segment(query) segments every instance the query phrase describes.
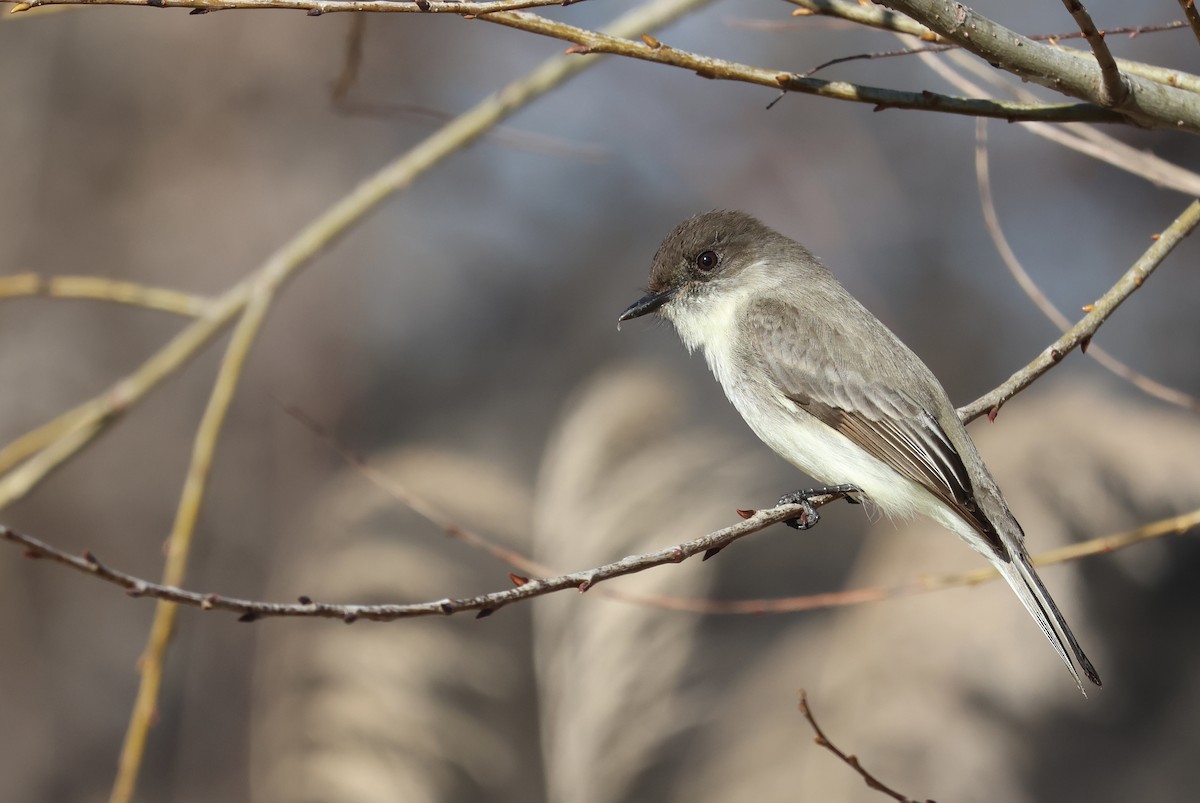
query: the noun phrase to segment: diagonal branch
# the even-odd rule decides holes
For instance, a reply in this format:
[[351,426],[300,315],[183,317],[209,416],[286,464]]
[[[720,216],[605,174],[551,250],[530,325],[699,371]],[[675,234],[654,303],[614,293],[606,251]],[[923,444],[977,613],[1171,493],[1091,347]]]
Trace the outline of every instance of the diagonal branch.
[[1088,342],[1103,323],[1146,279],[1170,253],[1200,222],[1200,200],[1195,200],[1154,241],[1144,254],[1134,264],[1106,293],[1090,306],[1090,311],[1061,337],[1047,348],[1031,363],[1017,372],[997,388],[958,411],[960,417],[966,423],[986,414],[993,420],[1003,404],[1057,364],[1073,349]]
[[[168,539],[166,561],[162,577],[162,585],[179,586],[184,582],[191,545],[204,493],[211,470],[219,435],[251,347],[268,311],[276,286],[264,286],[253,295],[232,335],[195,437],[192,455],[172,530]],[[156,719],[165,658],[174,630],[177,608],[176,603],[160,600],[156,608],[146,648],[137,665],[141,678],[120,755],[110,803],[125,803],[133,798],[150,728]]]
[[1200,12],[1196,8],[1194,0],[1178,0],[1179,4],[1185,15],[1186,19],[1199,43],[1200,41]]
[[1100,70],[1099,103],[1107,107],[1123,107],[1127,101],[1129,96],[1129,89],[1108,46],[1103,32],[1098,31],[1089,13],[1080,0],[1063,0],[1065,6],[1072,15],[1092,50]]
[[[830,741],[816,721],[808,703],[806,692],[802,688],[800,691],[799,710],[814,731],[814,742],[818,745],[827,749],[860,775],[868,787],[884,794],[901,803],[918,803],[913,800],[891,788],[879,780],[862,766],[857,756],[845,753]],[[925,803],[933,803],[933,801],[925,801]]]

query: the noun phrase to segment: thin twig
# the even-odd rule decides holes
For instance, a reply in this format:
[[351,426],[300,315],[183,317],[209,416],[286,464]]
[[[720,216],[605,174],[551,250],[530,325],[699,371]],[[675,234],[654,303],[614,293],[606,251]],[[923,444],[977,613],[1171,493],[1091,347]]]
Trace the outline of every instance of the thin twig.
[[[706,615],[758,615],[794,613],[849,606],[917,595],[959,587],[969,587],[1000,579],[999,575],[992,566],[950,574],[921,576],[911,582],[895,585],[869,586],[832,592],[789,597],[727,600],[641,595],[625,592],[619,594],[622,600],[654,607]],[[1126,532],[1091,539],[1033,555],[1032,562],[1039,568],[1115,552],[1147,541],[1172,535],[1181,535],[1200,527],[1200,509],[1188,513],[1149,523]]]
[[746,520],[698,538],[653,552],[632,556],[594,568],[543,579],[533,579],[515,588],[468,598],[439,600],[408,604],[362,605],[339,605],[309,601],[296,604],[269,603],[196,592],[152,582],[110,568],[89,552],[80,557],[67,554],[50,545],[0,525],[0,538],[24,546],[28,557],[49,559],[124,588],[133,596],[146,596],[209,610],[223,610],[241,614],[244,622],[269,617],[302,617],[335,618],[351,622],[361,619],[383,621],[428,616],[442,616],[474,610],[480,618],[521,600],[569,589],[584,591],[605,580],[636,573],[661,565],[680,562],[695,555],[721,548],[772,525],[798,516],[804,511],[800,505],[787,505],[755,513]]
[[1073,17],[1090,46],[1100,69],[1099,103],[1107,107],[1119,107],[1124,105],[1129,96],[1129,89],[1105,40],[1104,34],[1098,31],[1089,13],[1080,0],[1063,0],[1065,7]]
[[45,296],[49,298],[73,298],[106,301],[193,318],[199,317],[213,304],[212,299],[188,293],[97,276],[58,276],[42,277],[35,273],[18,273],[10,276],[0,276],[0,299],[33,296]]
[[159,8],[188,8],[200,13],[222,10],[286,9],[307,11],[314,16],[337,12],[370,12],[448,14],[475,16],[493,13],[518,11],[522,9],[568,5],[583,0],[487,0],[483,2],[448,0],[27,0],[15,4],[9,13],[18,14],[32,9],[65,5],[110,5],[149,6]]
[[1200,13],[1195,6],[1194,0],[1178,0],[1179,4],[1184,12],[1187,22],[1190,26],[1198,42],[1200,42]]
[[[23,546],[27,557],[50,560],[125,589],[130,596],[155,598],[206,610],[219,610],[239,614],[242,621],[281,617],[342,619],[348,623],[363,620],[382,622],[475,611],[480,618],[515,602],[570,589],[586,591],[601,582],[666,564],[677,563],[712,549],[721,549],[740,539],[798,515],[802,510],[797,504],[757,511],[749,519],[683,543],[648,553],[634,555],[594,568],[546,578],[531,579],[514,588],[468,598],[452,598],[405,604],[337,604],[316,602],[304,597],[297,603],[274,603],[193,591],[157,583],[109,567],[88,550],[81,556],[72,555],[35,538],[0,524],[0,539]],[[672,609],[708,613],[782,613],[851,605],[981,584],[1000,577],[991,566],[956,574],[920,577],[905,585],[869,587],[840,592],[776,600],[739,600],[725,606],[718,601],[701,600],[703,608],[661,602],[656,598],[626,595],[626,599]],[[1035,565],[1044,566],[1112,552],[1155,538],[1185,533],[1200,526],[1200,509],[1117,534],[1042,553],[1032,559]]]
[[993,420],[1002,405],[1059,362],[1076,347],[1089,341],[1103,323],[1146,279],[1170,253],[1200,222],[1200,199],[1191,203],[1154,241],[1144,254],[1134,264],[1108,291],[1090,306],[1090,311],[1071,328],[1029,364],[1017,372],[997,388],[957,411],[966,423],[986,414]]
[[[250,350],[270,306],[276,286],[265,286],[253,295],[230,339],[194,440],[192,455],[172,530],[167,542],[167,553],[162,579],[163,586],[181,586],[185,579],[190,549],[207,481],[210,474],[218,438]],[[146,647],[138,663],[140,682],[118,762],[118,768],[109,803],[127,803],[132,800],[141,766],[149,731],[156,719],[165,658],[174,630],[177,607],[173,602],[159,600]]]
[[[879,780],[865,769],[855,755],[844,753],[831,742],[817,723],[808,703],[806,692],[801,688],[800,692],[799,709],[801,713],[809,723],[815,734],[814,740],[816,744],[827,749],[858,773],[869,787],[891,797],[901,803],[919,803],[896,791]],[[931,799],[923,803],[935,803]]]
[[[991,189],[985,121],[981,120],[977,122],[977,140],[975,162],[977,181],[985,224],[1001,259],[1021,289],[1048,319],[1064,333],[1072,324],[1038,286],[1016,256],[1002,229]],[[1086,352],[1105,368],[1151,396],[1193,411],[1200,411],[1200,399],[1156,381],[1129,366],[1098,345],[1092,344]]]

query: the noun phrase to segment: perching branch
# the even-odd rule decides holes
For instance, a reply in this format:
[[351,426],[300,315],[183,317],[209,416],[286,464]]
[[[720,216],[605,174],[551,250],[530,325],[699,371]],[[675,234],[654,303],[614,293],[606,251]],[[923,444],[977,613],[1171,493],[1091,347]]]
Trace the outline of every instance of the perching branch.
[[[319,603],[305,597],[292,604],[257,601],[166,586],[108,567],[88,550],[80,557],[0,524],[0,539],[25,547],[27,558],[49,560],[124,588],[129,596],[155,598],[205,610],[220,610],[240,614],[240,621],[285,617],[341,619],[349,624],[359,620],[386,621],[475,611],[480,619],[513,602],[570,589],[586,591],[599,582],[682,560],[713,549],[722,549],[735,541],[798,515],[802,508],[792,505],[754,512],[749,519],[679,545],[644,554],[630,556],[599,567],[543,579],[510,576],[517,588],[472,597],[403,604],[368,605]],[[794,598],[721,601],[649,596],[613,591],[609,594],[623,600],[667,609],[710,614],[758,614],[795,612],[847,606],[993,581],[1000,577],[991,566],[955,574],[922,577],[903,585],[870,587]],[[1039,567],[1112,552],[1155,538],[1186,533],[1200,526],[1200,509],[1124,532],[1041,553],[1031,559]],[[814,507],[824,505],[833,498],[813,500]]]
[[997,388],[958,411],[960,417],[966,424],[986,413],[993,420],[1001,406],[1059,362],[1076,347],[1085,346],[1104,322],[1146,279],[1175,247],[1200,223],[1200,199],[1192,202],[1168,228],[1155,238],[1154,242],[1110,290],[1089,306],[1089,312],[1032,362],[1017,372]]
[[[0,538],[24,546],[28,557],[49,559],[122,587],[132,596],[145,596],[209,610],[223,610],[241,614],[243,622],[268,617],[304,617],[335,618],[350,622],[361,619],[384,621],[425,616],[441,616],[475,610],[479,619],[517,601],[568,589],[584,592],[597,583],[620,576],[637,573],[661,565],[680,562],[692,556],[725,546],[774,524],[797,517],[804,510],[798,505],[788,505],[754,513],[746,520],[698,538],[653,552],[629,557],[595,568],[544,579],[518,580],[521,584],[512,589],[461,599],[446,599],[408,604],[362,605],[336,605],[303,599],[295,604],[269,603],[195,592],[147,581],[108,567],[88,551],[83,557],[72,556],[36,539],[0,525]],[[831,500],[817,498],[811,504],[818,506]]]

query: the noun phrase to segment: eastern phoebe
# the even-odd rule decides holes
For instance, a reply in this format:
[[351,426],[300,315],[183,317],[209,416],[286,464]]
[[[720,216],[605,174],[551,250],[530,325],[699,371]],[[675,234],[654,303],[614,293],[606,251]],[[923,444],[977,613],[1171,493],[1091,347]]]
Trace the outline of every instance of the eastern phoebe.
[[623,311],[618,322],[657,312],[671,321],[689,352],[700,347],[727,396],[757,436],[782,457],[829,488],[789,494],[780,501],[805,505],[804,514],[792,525],[805,529],[818,519],[807,498],[822,493],[865,497],[891,517],[922,513],[959,536],[995,566],[1042,629],[1082,690],[1077,666],[1098,687],[1102,682],[1028,559],[1021,530],[940,383],[924,363],[846,290],[807,249],[742,212],[714,211],[684,221],[661,243],[650,271],[648,294]]

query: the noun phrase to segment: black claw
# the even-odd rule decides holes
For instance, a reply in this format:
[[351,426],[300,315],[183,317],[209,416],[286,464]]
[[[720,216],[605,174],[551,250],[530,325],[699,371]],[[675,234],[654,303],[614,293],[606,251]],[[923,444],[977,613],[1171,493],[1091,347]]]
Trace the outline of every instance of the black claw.
[[822,496],[840,496],[852,504],[860,504],[859,500],[853,498],[850,494],[858,494],[862,492],[855,486],[847,484],[837,485],[817,488],[786,494],[779,499],[778,505],[798,504],[802,506],[802,516],[784,521],[788,526],[798,530],[806,530],[816,525],[820,517],[816,509],[811,503],[811,499]]

